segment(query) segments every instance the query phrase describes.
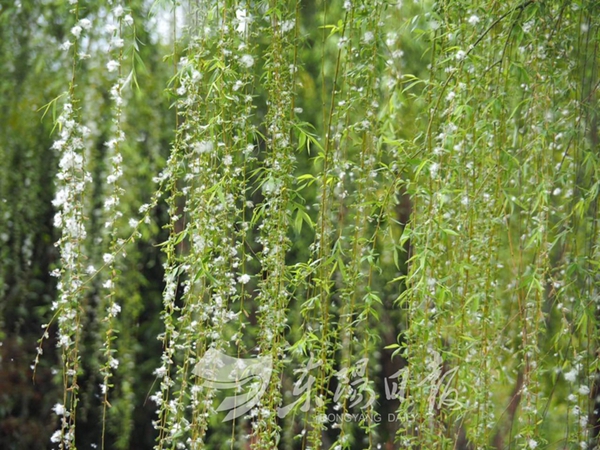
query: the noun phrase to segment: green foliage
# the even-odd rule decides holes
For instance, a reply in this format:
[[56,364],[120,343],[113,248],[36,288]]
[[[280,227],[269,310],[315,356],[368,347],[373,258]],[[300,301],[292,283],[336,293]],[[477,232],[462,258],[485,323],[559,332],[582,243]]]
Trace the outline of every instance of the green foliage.
[[[186,2],[109,1],[21,2],[0,6],[0,123],[0,330],[3,404],[0,410],[1,448],[104,448],[409,449],[594,448],[599,445],[598,272],[598,57],[600,5],[595,1],[441,1],[437,2],[337,1]],[[215,352],[270,365],[261,400],[242,416],[224,421],[230,410],[218,406],[236,391],[199,377],[196,364]],[[34,372],[37,385],[27,388],[15,374]],[[17,389],[23,400],[5,393]]]

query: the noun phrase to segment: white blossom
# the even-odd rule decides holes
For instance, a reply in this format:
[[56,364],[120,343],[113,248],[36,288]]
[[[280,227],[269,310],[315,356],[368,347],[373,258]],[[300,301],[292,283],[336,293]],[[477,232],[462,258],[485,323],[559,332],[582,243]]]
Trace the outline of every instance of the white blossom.
[[68,51],[73,44],[73,43],[67,40],[59,46],[59,49],[64,51]]
[[79,38],[81,34],[82,30],[82,27],[78,25],[75,26],[71,28],[71,33],[77,38]]
[[244,54],[240,59],[240,63],[247,68],[249,68],[253,66],[254,64],[254,58],[250,55],[248,54]]
[[59,443],[61,440],[62,434],[61,430],[56,430],[52,435],[50,439],[52,443]]
[[478,23],[480,22],[480,18],[478,16],[474,15],[473,15],[469,17],[468,22],[469,24],[474,26]]
[[63,405],[59,403],[55,404],[53,408],[52,408],[56,415],[60,416],[65,414],[65,409]]
[[577,378],[578,372],[574,367],[572,370],[564,374],[565,380],[570,382],[574,382]]
[[106,65],[107,69],[109,72],[113,72],[119,68],[120,64],[119,62],[115,60],[110,60]]
[[91,28],[92,24],[90,20],[85,18],[80,20],[79,19],[78,25],[82,27],[83,29],[88,30]]
[[152,373],[157,376],[156,377],[160,378],[164,378],[167,375],[168,371],[166,367],[162,366],[158,368]]
[[281,23],[281,29],[283,33],[286,33],[294,29],[295,25],[295,20],[286,20]]
[[435,162],[430,165],[429,169],[431,177],[433,178],[437,177],[437,174],[440,167],[440,164],[436,162]]
[[250,281],[251,277],[247,274],[242,274],[238,279],[238,281],[242,284],[246,284]]
[[113,303],[107,310],[107,311],[109,314],[109,315],[114,317],[118,315],[121,311],[121,307],[117,303]]
[[124,40],[121,38],[116,36],[111,39],[111,46],[112,46],[116,48],[122,48],[124,45]]
[[202,142],[198,142],[193,145],[193,150],[198,153],[207,153],[213,150],[213,143],[209,141],[200,141]]

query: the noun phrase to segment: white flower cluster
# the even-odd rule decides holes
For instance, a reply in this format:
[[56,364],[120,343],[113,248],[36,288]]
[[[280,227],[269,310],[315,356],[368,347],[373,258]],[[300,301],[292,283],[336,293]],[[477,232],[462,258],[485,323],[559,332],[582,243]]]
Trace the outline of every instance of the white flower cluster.
[[[63,112],[57,120],[61,131],[59,137],[51,147],[60,154],[56,196],[52,202],[55,209],[54,226],[62,231],[61,237],[56,244],[60,249],[62,270],[58,272],[59,280],[57,284],[58,298],[52,305],[52,309],[57,311],[58,320],[57,346],[61,348],[65,354],[75,354],[73,358],[65,359],[65,366],[68,385],[75,384],[76,372],[74,368],[77,360],[77,349],[72,350],[81,331],[80,321],[77,317],[79,313],[79,301],[81,294],[83,268],[81,248],[86,235],[83,200],[87,185],[91,182],[91,174],[86,170],[84,154],[85,147],[84,140],[90,133],[88,128],[78,123],[72,103],[68,102],[63,106]],[[62,405],[56,405],[54,411],[61,416],[61,428],[52,435],[52,442],[59,443],[66,448],[70,447],[74,437],[74,430],[70,418],[70,411]]]
[[[108,61],[105,68],[110,73],[119,71],[118,77],[110,89],[110,94],[113,104],[111,109],[112,121],[112,138],[105,143],[107,150],[106,164],[108,169],[105,187],[106,191],[103,211],[105,220],[104,225],[110,245],[110,250],[102,256],[103,263],[108,267],[108,273],[114,274],[115,256],[121,241],[117,236],[115,223],[123,214],[117,209],[124,191],[118,182],[123,175],[123,157],[120,151],[120,144],[126,140],[121,123],[124,102],[122,91],[126,82],[120,75],[120,70],[122,66],[122,48],[125,42],[121,36],[121,27],[109,23],[105,28],[109,45]],[[115,281],[112,277],[104,281],[102,285],[106,292],[106,302],[104,306],[106,313],[104,321],[107,325],[103,347],[105,362],[101,370],[103,381],[100,385],[100,390],[106,403],[113,371],[119,367],[119,361],[114,356],[115,350],[110,347],[113,333],[113,322],[121,311],[121,307],[115,300]],[[125,15],[125,7],[117,3],[111,12],[117,23],[132,24],[133,20],[129,14]]]
[[477,15],[473,15],[468,18],[468,23],[473,26],[477,25],[480,21],[480,19]]
[[254,64],[254,58],[249,54],[245,54],[240,57],[240,64],[243,66],[247,68],[251,68]]
[[79,282],[76,275],[79,271],[79,254],[78,247],[87,235],[84,223],[82,199],[86,187],[91,181],[91,175],[85,170],[83,153],[84,149],[84,138],[89,135],[89,130],[75,121],[72,103],[65,103],[63,112],[57,121],[61,127],[60,138],[54,142],[52,148],[60,153],[59,170],[57,174],[58,186],[53,203],[56,210],[54,221],[55,227],[62,229],[62,238],[56,243],[61,249],[61,256],[63,271],[70,280],[63,280],[59,285],[63,288],[55,309],[66,306],[79,287]]
[[[75,42],[80,39],[85,31],[89,31],[92,26],[92,22],[86,18],[82,18],[71,28],[70,32],[74,39]],[[74,42],[70,40],[65,40],[59,47],[60,50],[67,51],[74,45]],[[79,57],[83,59],[89,55],[80,54]],[[77,0],[70,0],[70,4],[75,4]]]
[[112,164],[110,173],[106,178],[106,184],[113,187],[112,192],[106,199],[104,203],[104,208],[107,215],[105,223],[105,228],[112,229],[116,220],[122,216],[121,212],[115,210],[115,207],[119,205],[122,192],[122,188],[116,185],[116,182],[120,179],[123,174],[122,163],[123,159],[121,154],[116,151],[115,147],[116,143],[124,140],[124,136],[123,132],[119,130],[117,133],[118,137],[106,143],[106,145],[109,149],[113,148],[114,155],[109,159]]

